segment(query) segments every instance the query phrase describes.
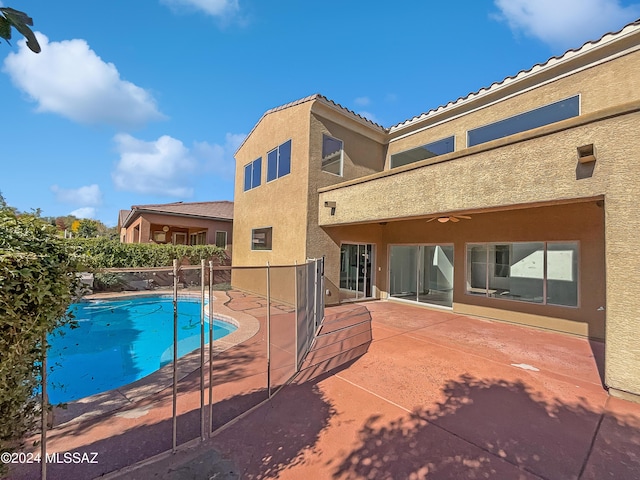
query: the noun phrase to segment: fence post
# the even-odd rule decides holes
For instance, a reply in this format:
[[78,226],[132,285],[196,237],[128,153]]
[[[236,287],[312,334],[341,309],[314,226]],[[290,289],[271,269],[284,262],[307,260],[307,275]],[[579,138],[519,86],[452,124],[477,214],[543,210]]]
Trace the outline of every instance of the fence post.
[[213,303],[214,299],[213,280],[213,261],[209,261],[209,336],[209,419],[208,436],[210,437],[213,430],[213,390],[212,392],[213,385],[212,381],[213,369],[213,347],[214,343],[213,332]]
[[271,325],[270,312],[270,267],[269,262],[267,262],[267,314],[266,318],[267,328],[267,380],[268,398],[271,399],[271,354],[270,329]]
[[206,439],[205,434],[205,376],[204,372],[205,354],[205,282],[206,278],[205,261],[203,258],[201,261],[201,294],[200,317],[200,397],[200,431],[201,429],[200,436],[202,442]]
[[177,450],[177,367],[178,345],[178,318],[177,303],[178,281],[178,260],[174,258],[173,263],[173,321],[174,325],[173,352],[173,391],[172,398],[173,402],[172,407],[172,451],[174,454]]
[[314,333],[317,333],[318,324],[318,320],[317,316],[318,310],[317,305],[318,307],[318,261],[317,257],[314,261],[314,319]]
[[43,333],[41,349],[42,347],[42,369],[41,380],[42,384],[41,389],[41,440],[41,480],[46,480],[47,474],[46,448],[47,418],[47,406],[48,402],[47,393],[47,366],[46,357],[47,345],[46,332]]
[[294,317],[295,347],[295,372],[297,373],[299,370],[299,357],[298,359],[299,350],[298,341],[299,343],[298,334],[298,290],[297,267],[297,259],[294,263],[294,305],[295,313]]

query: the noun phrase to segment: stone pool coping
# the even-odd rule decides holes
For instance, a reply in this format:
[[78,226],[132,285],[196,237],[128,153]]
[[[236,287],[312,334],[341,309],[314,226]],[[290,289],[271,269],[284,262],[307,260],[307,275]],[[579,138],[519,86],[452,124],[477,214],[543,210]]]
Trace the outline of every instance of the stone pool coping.
[[[66,403],[66,407],[53,406],[53,417],[50,421],[54,427],[71,422],[77,422],[100,416],[126,406],[130,406],[135,403],[172,386],[173,376],[173,364],[169,363],[153,373],[134,382],[118,388]],[[214,291],[214,317],[237,327],[237,330],[218,340],[214,340],[214,357],[219,354],[251,338],[259,331],[260,325],[258,320],[252,316],[244,313],[231,310],[225,305],[231,298],[223,291]],[[154,290],[156,291],[103,293],[89,295],[83,298],[87,300],[111,300],[117,298],[124,298],[166,295],[173,295],[171,290]],[[177,363],[178,382],[200,367],[200,347],[192,352],[180,358]],[[177,298],[200,298],[200,292],[190,291],[180,291]],[[209,350],[205,348],[205,365],[208,364]],[[208,294],[205,294],[205,300],[208,300]]]

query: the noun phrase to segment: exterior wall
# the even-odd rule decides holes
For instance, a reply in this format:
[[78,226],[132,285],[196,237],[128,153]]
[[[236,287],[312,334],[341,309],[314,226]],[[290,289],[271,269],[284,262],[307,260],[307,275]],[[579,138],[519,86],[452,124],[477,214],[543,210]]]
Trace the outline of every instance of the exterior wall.
[[[354,179],[383,170],[386,147],[382,132],[348,120],[342,115],[337,115],[321,104],[316,104],[312,110],[310,128],[309,180],[307,223],[306,256],[310,258],[325,257],[325,289],[329,292],[325,297],[325,304],[339,303],[340,269],[340,242],[334,239],[318,226],[318,208],[328,210],[323,206],[318,207],[318,188]],[[323,133],[343,141],[343,177],[321,171]],[[350,241],[357,241],[353,237]]]
[[227,253],[231,255],[233,240],[233,222],[199,218],[193,218],[174,215],[167,215],[156,213],[152,213],[144,212],[126,229],[125,238],[126,243],[134,243],[134,236],[133,232],[135,227],[140,227],[140,243],[153,243],[153,231],[162,231],[163,226],[168,226],[169,230],[166,233],[166,243],[171,243],[172,235],[175,232],[186,233],[188,242],[188,234],[207,230],[207,244],[215,244],[215,237],[216,231],[227,231]]
[[[640,270],[640,252],[637,233],[640,229],[640,209],[637,203],[637,187],[640,183],[640,139],[637,134],[637,127],[640,123],[640,101],[636,101],[549,126],[448,155],[442,162],[429,165],[401,167],[398,172],[383,172],[351,185],[322,189],[319,198],[319,206],[325,201],[337,201],[337,207],[334,217],[320,209],[319,222],[325,226],[366,222],[379,222],[408,217],[426,217],[433,214],[458,211],[473,215],[493,210],[581,199],[605,198],[606,316],[606,354],[605,381],[610,388],[640,395],[640,350],[635,332],[640,331],[640,305],[635,294],[640,288],[640,278],[634,273]],[[579,165],[575,147],[593,142],[598,150],[595,165]],[[596,282],[591,291],[602,283]]]
[[[303,263],[306,258],[305,240],[306,236],[308,197],[309,122],[311,102],[306,102],[266,115],[258,124],[236,154],[236,165],[234,207],[234,216],[237,220],[234,224],[234,266],[265,266],[267,262],[271,265],[291,265],[295,262]],[[291,172],[287,175],[267,183],[267,152],[292,139]],[[262,176],[260,186],[244,192],[244,166],[260,157],[262,158]],[[260,278],[253,280],[251,275],[235,269],[232,273],[232,284],[237,288],[263,294],[263,282]],[[252,229],[272,227],[272,250],[252,250]]]
[[[561,64],[545,75],[550,78],[547,83],[531,85],[517,83],[501,91],[470,102],[463,108],[444,113],[391,134],[389,146],[389,155],[432,142],[455,134],[455,150],[461,150],[467,148],[467,130],[479,127],[579,94],[582,115],[596,112],[610,106],[622,104],[638,97],[640,86],[640,52],[635,51],[621,57],[601,63],[600,55],[595,58],[588,56],[578,64]],[[562,77],[570,69],[578,72]],[[589,61],[596,62],[594,66],[584,65]],[[389,157],[385,166],[389,169]],[[535,82],[545,82],[542,78]]]

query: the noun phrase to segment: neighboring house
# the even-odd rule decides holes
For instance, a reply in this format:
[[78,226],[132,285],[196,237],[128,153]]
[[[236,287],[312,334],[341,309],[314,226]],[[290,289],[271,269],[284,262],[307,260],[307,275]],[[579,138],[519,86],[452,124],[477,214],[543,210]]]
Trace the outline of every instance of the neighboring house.
[[[379,298],[560,331],[606,341],[605,382],[614,394],[640,394],[640,242],[640,133],[640,21],[621,30],[420,115],[386,129],[317,94],[265,112],[236,153],[234,266],[301,263],[307,258],[325,256],[326,304],[372,298]],[[249,278],[236,276],[233,286],[253,290]]]
[[132,206],[131,210],[121,210],[119,216],[118,227],[121,243],[166,243],[190,245],[200,245],[215,244],[231,253],[234,207],[234,203],[229,201],[216,201],[214,202],[180,202],[164,204],[142,205]]

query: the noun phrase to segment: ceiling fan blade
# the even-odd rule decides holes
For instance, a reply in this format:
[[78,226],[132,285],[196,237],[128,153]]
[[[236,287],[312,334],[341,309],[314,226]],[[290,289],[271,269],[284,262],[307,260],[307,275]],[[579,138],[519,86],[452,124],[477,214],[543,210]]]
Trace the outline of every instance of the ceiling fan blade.
[[462,219],[471,219],[471,217],[470,216],[462,215],[456,215],[457,218]]
[[457,218],[453,216],[452,215],[449,219],[453,222],[456,223],[460,221],[459,218]]
[[434,217],[429,219],[425,222],[427,223],[431,222],[437,219],[437,217]]

